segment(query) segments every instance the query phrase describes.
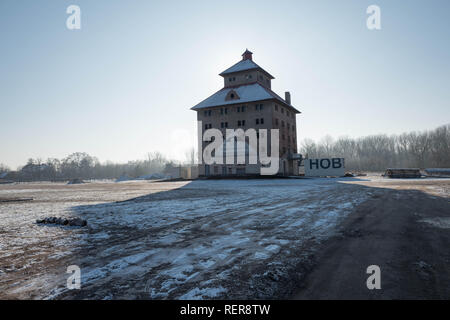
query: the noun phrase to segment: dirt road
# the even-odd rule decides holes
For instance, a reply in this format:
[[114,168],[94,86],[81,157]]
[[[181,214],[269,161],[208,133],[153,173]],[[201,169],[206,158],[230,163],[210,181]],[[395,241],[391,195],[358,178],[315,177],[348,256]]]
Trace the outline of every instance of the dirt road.
[[[318,248],[312,270],[302,282],[299,289],[293,298],[300,299],[450,299],[450,210],[449,197],[450,183],[446,181],[417,181],[397,180],[381,181],[361,182],[362,185],[380,188],[374,196],[357,207],[342,223],[339,234],[330,238]],[[378,265],[381,269],[381,290],[369,290],[366,285],[366,281],[369,276],[365,270],[370,265]]]

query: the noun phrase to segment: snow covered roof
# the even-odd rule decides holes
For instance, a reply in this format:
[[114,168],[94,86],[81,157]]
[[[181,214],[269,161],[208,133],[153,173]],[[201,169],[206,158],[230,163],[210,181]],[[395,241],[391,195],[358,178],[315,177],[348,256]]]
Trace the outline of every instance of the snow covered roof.
[[[227,87],[222,89],[190,109],[197,110],[205,108],[226,105],[245,103],[264,100],[272,99],[276,99],[281,103],[290,106],[296,111],[294,112],[301,113],[291,105],[287,104],[286,101],[269,89],[264,87],[258,83],[252,83],[254,84],[243,85],[236,87]],[[231,100],[226,100],[227,95],[232,89],[238,95],[239,99]]]
[[248,70],[259,69],[266,73],[268,75],[273,79],[275,78],[263,69],[252,60],[250,59],[246,59],[240,61],[232,66],[221,73],[218,75],[224,76],[233,73]]

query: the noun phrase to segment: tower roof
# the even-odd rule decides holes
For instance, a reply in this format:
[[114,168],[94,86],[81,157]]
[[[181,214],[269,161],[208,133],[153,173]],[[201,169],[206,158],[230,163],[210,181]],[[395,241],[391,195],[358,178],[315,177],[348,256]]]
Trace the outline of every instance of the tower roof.
[[[194,110],[198,110],[206,108],[227,105],[247,103],[266,100],[276,100],[280,103],[293,109],[291,110],[296,113],[301,113],[297,109],[283,99],[271,90],[263,86],[258,83],[251,83],[253,84],[242,85],[235,87],[227,87],[220,90],[190,109]],[[239,98],[231,100],[227,100],[227,96],[230,91],[234,91]]]
[[218,75],[223,76],[225,76],[230,74],[239,72],[243,71],[252,70],[258,69],[265,73],[269,78],[273,79],[275,78],[271,75],[252,60],[252,52],[251,52],[247,49],[242,55],[243,59],[232,66],[221,73]]
[[253,53],[247,49],[246,50],[242,55],[243,59],[244,60],[248,60],[246,59],[252,60],[252,55]]

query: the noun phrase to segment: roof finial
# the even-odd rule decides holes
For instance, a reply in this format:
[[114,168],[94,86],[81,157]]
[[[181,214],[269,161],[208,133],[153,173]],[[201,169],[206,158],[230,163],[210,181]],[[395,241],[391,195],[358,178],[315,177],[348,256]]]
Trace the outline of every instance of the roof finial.
[[247,49],[246,50],[242,55],[244,61],[245,60],[252,60],[252,55],[253,53]]

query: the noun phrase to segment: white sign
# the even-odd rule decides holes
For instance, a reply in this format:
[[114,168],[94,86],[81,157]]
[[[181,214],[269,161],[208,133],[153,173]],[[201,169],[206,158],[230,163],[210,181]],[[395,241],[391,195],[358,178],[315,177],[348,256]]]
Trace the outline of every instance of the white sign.
[[321,159],[304,159],[305,172],[305,176],[312,176],[310,177],[317,176],[315,177],[322,176],[345,176],[345,163],[344,158],[325,158]]

